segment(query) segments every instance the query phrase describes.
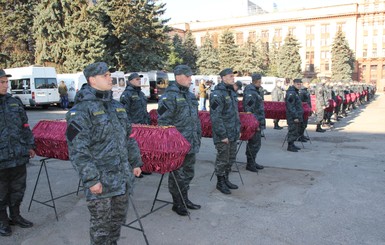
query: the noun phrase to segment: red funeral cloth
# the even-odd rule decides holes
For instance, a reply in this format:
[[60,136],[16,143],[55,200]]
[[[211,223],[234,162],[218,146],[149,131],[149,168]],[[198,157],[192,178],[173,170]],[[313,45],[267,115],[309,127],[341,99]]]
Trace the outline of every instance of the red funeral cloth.
[[330,99],[327,101],[329,102],[329,106],[324,110],[327,112],[333,112],[333,111],[336,106],[336,102],[334,100]]
[[43,120],[38,122],[35,126],[32,131],[35,139],[35,144],[36,146],[35,151],[37,155],[43,157],[54,158],[64,160],[69,160],[68,148],[65,136],[65,132],[67,127],[67,124],[65,120]]
[[156,109],[152,109],[151,111],[150,109],[149,116],[150,114],[151,125],[156,126],[157,124],[157,122],[158,114]]
[[190,148],[190,144],[179,132],[174,126],[164,126],[166,127],[134,124],[132,128],[132,133],[130,137],[133,137],[138,143],[140,149],[142,161],[144,163],[141,169],[146,172],[156,172],[162,174],[176,170],[183,164],[184,159]]
[[345,94],[345,99],[344,104],[347,104],[351,102],[351,95],[349,94]]
[[264,101],[264,104],[265,118],[274,119],[286,119],[286,106],[285,102],[269,101]]
[[312,109],[311,107],[312,111],[316,111],[316,95],[311,95],[311,99]]

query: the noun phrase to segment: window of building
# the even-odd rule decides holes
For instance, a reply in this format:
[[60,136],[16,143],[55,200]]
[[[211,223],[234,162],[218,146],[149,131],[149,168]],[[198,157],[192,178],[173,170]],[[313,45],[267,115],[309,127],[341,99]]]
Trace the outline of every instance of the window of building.
[[372,57],[377,57],[377,45],[378,44],[374,43],[372,45]]
[[311,39],[306,39],[306,47],[313,47],[313,41],[315,40]]
[[261,38],[266,41],[269,40],[269,31],[267,30],[262,30],[261,33]]
[[381,75],[382,79],[385,79],[385,65],[382,65],[382,77]]
[[201,47],[205,42],[205,36],[203,36],[201,37],[200,38]]
[[296,28],[294,27],[289,27],[288,32],[290,34],[294,36],[295,36],[295,32]]
[[281,37],[281,29],[279,28],[280,29],[275,29],[275,33],[274,36],[277,37]]
[[249,33],[248,40],[251,42],[256,42],[256,31],[250,31]]
[[377,29],[373,29],[373,36],[377,36],[378,34],[378,30]]
[[306,54],[306,62],[310,64],[312,64],[314,59],[314,51],[307,51]]
[[306,34],[311,35],[309,34],[314,34],[314,26],[313,25],[310,25],[306,26]]
[[367,58],[367,49],[363,49],[363,57],[366,58]]
[[342,32],[346,33],[346,23],[344,22],[341,22],[337,23],[337,30],[341,30]]
[[330,66],[329,62],[325,62],[324,67],[325,72],[326,71],[330,71]]
[[377,65],[371,65],[370,67],[371,71],[370,72],[371,76],[371,80],[374,79],[378,78],[377,77]]
[[214,33],[213,35],[212,33],[211,39],[212,37],[213,45],[216,49],[217,48],[219,43],[218,38],[218,33]]
[[236,33],[236,44],[241,45],[242,45],[244,40],[243,37],[243,32],[240,32]]
[[321,33],[324,34],[328,34],[329,32],[329,24],[324,24],[322,25],[321,26]]

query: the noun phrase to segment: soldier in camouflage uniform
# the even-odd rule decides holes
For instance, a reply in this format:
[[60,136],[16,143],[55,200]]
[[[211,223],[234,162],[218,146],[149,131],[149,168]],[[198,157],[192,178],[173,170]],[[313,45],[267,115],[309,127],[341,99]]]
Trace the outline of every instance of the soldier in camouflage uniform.
[[213,134],[213,140],[217,151],[217,155],[215,163],[215,171],[218,180],[216,187],[218,190],[225,194],[231,194],[230,189],[236,189],[239,187],[229,181],[229,175],[232,166],[235,162],[236,156],[237,141],[240,136],[240,121],[238,109],[238,100],[237,95],[234,91],[234,72],[229,67],[219,72],[222,80],[215,88],[210,97],[210,116],[213,127],[212,126]]
[[[311,96],[309,90],[308,91],[309,86],[309,82],[305,81],[307,82],[304,82],[302,87],[299,91],[299,95],[301,102],[303,102],[307,103],[310,109],[312,108],[311,100]],[[304,142],[308,142],[306,141],[310,139],[304,135],[304,133],[307,127],[308,123],[308,117],[306,120],[304,117],[299,133],[300,137],[298,140]]]
[[[28,124],[28,119],[21,101],[13,97],[7,92],[8,86],[8,76],[3,69],[0,69],[0,236],[9,236],[13,233],[9,225],[17,225],[23,228],[33,227],[33,223],[23,218],[20,214],[20,205],[24,196],[26,185],[26,165],[29,161],[29,158],[35,157],[34,146],[34,139]],[[8,219],[7,210],[8,206],[11,220]]]
[[128,83],[125,90],[120,97],[120,101],[124,106],[127,112],[128,117],[131,123],[138,124],[143,124],[150,125],[150,118],[149,114],[147,110],[147,98],[141,90],[141,78],[144,76],[134,72],[128,78]]
[[301,79],[294,79],[293,85],[289,87],[286,93],[285,101],[286,105],[286,115],[288,126],[288,136],[287,140],[288,142],[288,146],[287,150],[293,152],[297,152],[301,149],[299,147],[295,146],[294,142],[300,137],[299,131],[303,122],[303,116],[304,110],[303,112],[302,102],[299,96],[299,90],[301,87],[302,83]]
[[[120,97],[120,101],[124,106],[126,110],[129,119],[131,123],[138,124],[143,124],[150,125],[150,116],[147,110],[147,98],[141,90],[141,78],[144,76],[139,74],[134,72],[135,73],[130,74],[128,78],[128,83],[125,90]],[[141,178],[144,176],[142,174],[149,175],[152,173],[148,172],[142,172],[143,173],[138,177]]]
[[[274,88],[271,93],[272,99],[272,101],[284,102],[285,101],[284,96],[284,92],[282,88],[282,81],[278,80],[276,81],[276,85]],[[279,130],[283,129],[283,127],[281,127],[278,125],[279,121],[279,119],[274,119],[274,129]]]
[[[163,126],[171,125],[175,126],[180,133],[184,136],[191,146],[189,153],[185,157],[183,164],[179,169],[172,171],[180,188],[184,202],[189,209],[200,209],[201,206],[193,203],[189,200],[188,195],[189,185],[194,176],[194,167],[196,160],[196,155],[199,151],[201,139],[201,126],[198,114],[198,102],[194,94],[189,91],[192,73],[190,67],[183,65],[179,65],[175,67],[174,71],[176,82],[174,83],[170,83],[165,92],[162,96],[158,106],[158,125]],[[184,205],[174,179],[170,173],[169,175],[168,186],[173,199],[173,205],[172,210],[178,214],[184,216],[188,214],[188,212]]]
[[325,112],[324,111],[329,105],[328,98],[327,100],[325,89],[325,82],[323,79],[321,82],[316,85],[315,93],[316,97],[316,117],[317,115],[316,121],[317,125],[316,132],[320,132],[322,133],[326,131],[326,130],[321,128],[321,125],[324,120],[324,116]]
[[141,172],[140,167],[142,163],[137,142],[131,137],[131,124],[127,117],[127,113],[122,104],[112,99],[112,86],[111,71],[103,61],[88,65],[83,71],[88,83],[78,92],[74,107],[66,114],[67,126],[66,135],[71,162],[81,178],[85,191],[88,208],[91,216],[90,223],[90,234],[91,244],[116,244],[120,236],[120,229],[125,220],[128,207],[128,196],[133,186],[134,176],[138,176]]
[[244,91],[243,98],[243,107],[245,112],[252,113],[259,122],[260,124],[260,128],[258,128],[254,135],[248,142],[246,148],[246,153],[247,161],[246,170],[253,172],[258,172],[258,169],[262,169],[265,167],[256,163],[256,158],[259,151],[261,147],[261,129],[265,128],[265,117],[263,97],[260,95],[261,75],[253,72],[252,76],[252,83],[246,86]]

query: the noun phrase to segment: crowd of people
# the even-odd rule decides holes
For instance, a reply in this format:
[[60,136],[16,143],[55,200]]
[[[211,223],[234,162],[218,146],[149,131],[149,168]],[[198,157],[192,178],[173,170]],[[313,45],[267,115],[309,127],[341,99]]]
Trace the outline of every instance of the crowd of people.
[[[88,82],[77,92],[74,105],[66,114],[67,125],[66,136],[70,158],[73,166],[78,173],[85,189],[85,194],[90,215],[90,236],[91,244],[116,244],[119,239],[121,227],[125,222],[128,206],[128,196],[132,190],[135,177],[143,177],[141,168],[143,164],[137,142],[130,136],[133,123],[150,125],[150,118],[147,108],[147,99],[141,90],[141,76],[137,73],[133,73],[129,76],[126,88],[118,102],[112,98],[112,85],[111,70],[105,62],[97,62],[86,66],[83,72]],[[182,216],[189,215],[189,210],[198,210],[202,206],[191,201],[188,194],[191,182],[194,178],[196,155],[199,151],[201,142],[201,126],[197,110],[209,110],[212,127],[213,142],[217,152],[214,167],[217,178],[216,189],[227,195],[238,189],[237,185],[231,182],[229,176],[236,159],[238,141],[241,135],[241,123],[238,108],[239,104],[238,91],[243,85],[234,81],[236,72],[229,68],[224,68],[219,74],[222,80],[215,87],[201,81],[199,100],[189,90],[193,71],[187,65],[179,65],[174,68],[175,82],[171,82],[158,102],[158,126],[174,126],[192,146],[185,157],[182,166],[169,175],[168,188],[173,201],[172,210]],[[23,198],[26,184],[26,163],[35,155],[33,136],[28,124],[28,119],[21,102],[7,93],[9,75],[0,69],[0,103],[2,116],[6,121],[1,120],[1,143],[5,146],[1,149],[0,164],[0,235],[7,236],[13,234],[10,225],[17,225],[24,228],[32,227],[33,223],[20,216],[20,205]],[[315,87],[299,79],[295,79],[285,92],[282,84],[278,82],[272,93],[272,101],[285,102],[288,128],[288,151],[297,152],[301,149],[294,144],[295,140],[305,142],[310,139],[304,135],[308,122],[308,117],[304,117],[303,102],[317,114],[317,132],[324,132],[323,125],[333,125],[332,118],[337,121],[359,105],[372,99],[376,90],[371,86],[355,83],[345,84],[322,81]],[[247,159],[246,170],[254,172],[264,169],[263,165],[257,163],[257,156],[261,148],[261,140],[266,124],[264,105],[264,93],[261,84],[262,75],[254,72],[251,76],[252,82],[244,88],[242,103],[244,111],[252,114],[260,124],[252,138],[248,140],[245,153]],[[281,130],[278,119],[274,119],[274,129]],[[63,85],[61,96],[67,96]],[[68,106],[63,99],[63,109]],[[209,100],[209,108],[206,108],[206,100]],[[316,105],[311,100],[315,95]]]

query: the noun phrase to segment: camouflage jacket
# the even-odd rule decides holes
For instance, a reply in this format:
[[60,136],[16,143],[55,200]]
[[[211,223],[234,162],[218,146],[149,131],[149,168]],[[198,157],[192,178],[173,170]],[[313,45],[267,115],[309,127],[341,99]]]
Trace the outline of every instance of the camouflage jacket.
[[285,100],[286,104],[286,118],[288,122],[292,122],[296,119],[298,119],[301,123],[303,120],[303,116],[304,110],[303,112],[302,102],[299,96],[298,90],[293,86],[290,86],[287,91],[286,94]]
[[34,148],[34,138],[28,124],[28,119],[26,113],[20,100],[13,97],[9,94],[4,95],[0,95],[0,169],[12,168],[13,167],[20,166],[29,162],[29,150]]
[[245,87],[243,97],[243,107],[245,112],[249,112],[253,113],[255,117],[259,122],[261,127],[265,128],[265,118],[264,105],[263,98],[260,94],[259,91],[255,85],[251,84],[250,84]]
[[275,86],[271,93],[272,99],[272,101],[284,102],[285,101],[284,96],[284,92],[280,87],[276,86]]
[[307,103],[309,105],[310,109],[312,108],[311,99],[310,93],[306,87],[305,87],[299,90],[299,96],[301,101]]
[[[86,84],[77,94],[77,99],[73,108],[66,113],[67,127],[66,135],[71,162],[78,173],[86,189],[86,196],[87,200],[99,199],[123,194],[133,186],[134,176],[132,172],[132,167],[138,167],[142,165],[139,148],[135,139],[129,137],[131,133],[131,124],[127,117],[127,113],[122,104],[112,99],[112,91],[99,91]],[[103,191],[102,194],[94,195],[88,189],[99,182],[102,184]]]
[[315,92],[316,98],[316,105],[317,111],[321,111],[324,109],[321,107],[327,107],[329,106],[329,102],[327,97],[327,93],[324,85],[320,84],[318,84],[317,83]]
[[226,85],[222,82],[215,87],[210,96],[210,116],[212,124],[213,138],[214,143],[220,143],[224,139],[228,138],[230,142],[231,141],[238,141],[240,134],[240,121],[238,109],[238,99],[236,94],[233,89],[233,85]]
[[147,110],[147,99],[143,92],[141,91],[140,87],[134,87],[129,84],[126,88],[124,92],[122,94],[120,98],[120,101],[124,106],[127,112],[129,120],[133,123],[138,124],[150,124],[150,118],[149,114]]
[[170,83],[165,92],[161,97],[158,106],[158,125],[163,126],[172,125],[176,127],[177,129],[185,138],[191,145],[189,153],[198,153],[200,148],[201,140],[201,127],[200,120],[198,114],[198,102],[196,99],[195,95],[189,92],[189,88],[184,87],[180,86],[176,83]]

